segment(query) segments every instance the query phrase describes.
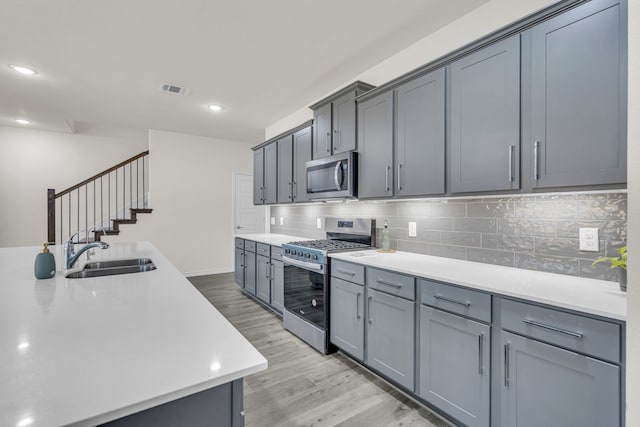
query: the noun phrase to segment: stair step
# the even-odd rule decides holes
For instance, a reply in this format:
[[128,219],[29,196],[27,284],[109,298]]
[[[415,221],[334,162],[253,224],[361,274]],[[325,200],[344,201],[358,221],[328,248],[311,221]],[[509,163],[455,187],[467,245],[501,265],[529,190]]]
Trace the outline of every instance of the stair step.
[[137,221],[137,219],[112,219],[113,223],[122,224],[135,224]]
[[133,213],[152,213],[153,209],[149,208],[130,208],[130,211]]
[[[89,242],[101,241],[101,237],[105,235],[105,231],[107,236],[108,235],[119,235],[120,230],[116,229],[104,229],[104,231],[102,230],[93,231],[94,235],[94,239],[89,238]],[[81,243],[83,242],[78,242]]]

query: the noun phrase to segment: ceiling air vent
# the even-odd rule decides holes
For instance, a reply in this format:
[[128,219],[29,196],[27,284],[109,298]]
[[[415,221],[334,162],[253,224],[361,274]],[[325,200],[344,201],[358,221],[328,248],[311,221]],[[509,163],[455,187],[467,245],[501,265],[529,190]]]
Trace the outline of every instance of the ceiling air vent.
[[182,87],[177,85],[169,84],[163,84],[161,88],[162,91],[176,94],[183,95],[187,94],[188,90],[188,88]]

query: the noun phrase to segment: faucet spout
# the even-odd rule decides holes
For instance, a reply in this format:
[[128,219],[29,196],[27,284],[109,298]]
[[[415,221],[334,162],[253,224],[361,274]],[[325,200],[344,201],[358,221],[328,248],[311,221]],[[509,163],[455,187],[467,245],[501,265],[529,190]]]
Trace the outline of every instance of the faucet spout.
[[80,256],[87,251],[93,248],[107,249],[111,246],[106,242],[102,242],[102,241],[91,243],[86,244],[77,251],[79,252],[74,252],[73,242],[73,238],[77,233],[76,233],[67,240],[64,245],[64,269],[70,269],[75,263]]

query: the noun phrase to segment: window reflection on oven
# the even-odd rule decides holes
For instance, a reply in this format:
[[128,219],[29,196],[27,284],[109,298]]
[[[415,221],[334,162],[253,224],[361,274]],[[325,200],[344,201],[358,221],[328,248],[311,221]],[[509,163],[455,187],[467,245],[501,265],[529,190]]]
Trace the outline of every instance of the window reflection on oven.
[[319,273],[306,270],[293,266],[285,266],[285,306],[287,310],[303,318],[321,328],[326,328],[326,320],[324,303],[325,295],[325,283],[326,275]]

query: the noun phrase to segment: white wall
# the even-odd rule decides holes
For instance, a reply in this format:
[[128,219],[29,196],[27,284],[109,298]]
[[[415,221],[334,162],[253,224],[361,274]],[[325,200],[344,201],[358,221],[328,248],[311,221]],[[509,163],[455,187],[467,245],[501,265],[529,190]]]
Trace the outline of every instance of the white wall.
[[[360,80],[375,85],[382,84],[438,58],[525,16],[537,11],[556,2],[558,0],[493,0],[483,5],[459,19],[424,38],[373,67],[354,77],[351,81]],[[264,129],[266,140],[313,118],[312,111],[305,106]],[[327,96],[349,83],[345,83],[324,95]]]
[[149,130],[149,184],[151,215],[138,215],[140,220],[136,225],[120,226],[122,231],[119,236],[106,238],[108,242],[143,240],[151,241],[186,275],[214,274],[233,271],[233,173],[253,174],[252,144],[155,130]]
[[629,60],[628,77],[628,207],[628,245],[629,249],[628,268],[628,311],[627,334],[627,411],[626,426],[640,426],[640,406],[638,402],[640,395],[640,170],[637,166],[640,162],[640,123],[637,119],[640,115],[640,3],[636,0],[629,0],[628,4],[629,12],[628,56]]
[[60,191],[147,149],[148,145],[147,132],[83,124],[75,134],[40,131],[13,127],[0,127],[0,247],[8,247],[38,245],[47,240],[47,188],[53,188]]

